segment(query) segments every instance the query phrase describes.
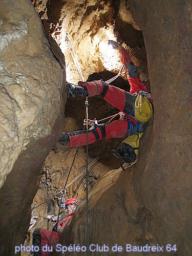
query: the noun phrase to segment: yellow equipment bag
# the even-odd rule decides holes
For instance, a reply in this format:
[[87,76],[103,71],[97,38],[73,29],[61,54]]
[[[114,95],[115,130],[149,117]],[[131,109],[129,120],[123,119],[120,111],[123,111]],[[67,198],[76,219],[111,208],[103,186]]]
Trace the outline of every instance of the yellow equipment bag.
[[142,92],[138,94],[135,101],[135,118],[140,122],[144,123],[148,121],[149,121],[153,114],[153,108],[151,103],[147,97],[142,94]]
[[125,143],[131,146],[134,150],[137,156],[138,154],[138,152],[140,144],[140,140],[143,135],[143,133],[139,133],[132,135],[127,137],[127,138],[123,140],[123,143]]

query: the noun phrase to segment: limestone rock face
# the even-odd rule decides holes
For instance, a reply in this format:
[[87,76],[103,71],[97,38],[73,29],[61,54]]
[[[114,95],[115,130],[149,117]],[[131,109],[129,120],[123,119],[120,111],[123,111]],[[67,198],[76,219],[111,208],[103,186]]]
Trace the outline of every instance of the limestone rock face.
[[[14,245],[24,242],[25,236],[30,219],[30,207],[37,188],[40,170],[44,160],[57,139],[59,132],[61,122],[63,119],[64,97],[64,86],[65,76],[63,55],[58,50],[56,44],[49,45],[48,41],[44,35],[41,23],[30,1],[23,0],[13,1],[2,0],[0,3],[0,134],[1,138],[0,151],[1,156],[0,161],[0,220],[0,255],[14,255]],[[59,56],[63,58],[58,61]]]
[[[41,1],[35,0],[33,2],[36,9],[42,19],[47,19],[50,27],[50,31],[60,46],[62,51],[65,55],[67,66],[66,65],[67,80],[76,84],[80,80],[86,80],[91,73],[104,71],[104,65],[102,62],[102,55],[101,50],[106,51],[107,47],[107,40],[114,38],[112,23],[112,19],[114,11],[109,0],[99,1],[94,0],[84,1],[46,1],[48,0]],[[100,42],[105,39],[105,43],[100,48]]]
[[48,43],[43,34],[41,25],[31,5],[28,1],[21,0],[17,1],[1,1],[0,6],[0,98],[0,117],[1,123],[0,128],[1,140],[0,151],[1,155],[0,164],[0,186],[2,186],[5,180],[7,175],[11,170],[20,153],[26,148],[30,141],[35,141],[50,134],[53,126],[57,118],[60,111],[61,97],[63,78],[63,73],[60,67],[50,50]]
[[[92,73],[99,72],[106,70],[117,73],[121,65],[119,61],[117,52],[110,48],[107,43],[109,39],[114,40],[120,39],[125,42],[126,41],[128,47],[134,48],[138,46],[143,47],[142,33],[138,31],[138,27],[131,14],[126,8],[126,1],[114,1],[108,0],[98,1],[94,0],[84,1],[78,1],[74,0],[70,1],[64,1],[60,0],[56,1],[52,0],[48,1],[32,0],[34,6],[42,20],[46,21],[48,27],[52,35],[56,40],[65,56],[67,65],[66,64],[67,81],[74,83],[76,83],[80,80],[86,80]],[[118,28],[115,29],[117,24]]]

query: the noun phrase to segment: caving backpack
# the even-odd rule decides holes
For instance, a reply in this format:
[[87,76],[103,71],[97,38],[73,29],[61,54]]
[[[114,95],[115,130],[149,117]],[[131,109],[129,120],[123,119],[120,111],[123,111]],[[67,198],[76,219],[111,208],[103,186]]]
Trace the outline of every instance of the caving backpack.
[[135,102],[135,117],[138,121],[143,123],[148,122],[151,118],[153,114],[153,109],[152,104],[149,99],[150,94],[142,91],[138,93]]

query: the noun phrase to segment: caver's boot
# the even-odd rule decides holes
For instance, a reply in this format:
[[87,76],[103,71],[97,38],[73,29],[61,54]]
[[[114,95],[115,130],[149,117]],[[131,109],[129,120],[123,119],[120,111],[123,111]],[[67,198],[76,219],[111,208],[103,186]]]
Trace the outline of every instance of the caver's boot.
[[129,145],[125,143],[121,143],[117,148],[112,150],[112,154],[117,158],[121,161],[120,162],[124,169],[128,168],[135,164],[137,161],[137,155],[134,149]]
[[130,135],[121,142],[117,148],[112,150],[112,154],[117,158],[121,161],[120,162],[124,169],[128,168],[137,163],[139,150],[140,142],[140,140],[147,125],[148,124],[138,122],[135,124],[134,124],[130,122],[129,125],[129,133]]
[[68,146],[69,142],[69,133],[65,132],[63,133],[62,133],[58,141],[59,143],[65,146]]

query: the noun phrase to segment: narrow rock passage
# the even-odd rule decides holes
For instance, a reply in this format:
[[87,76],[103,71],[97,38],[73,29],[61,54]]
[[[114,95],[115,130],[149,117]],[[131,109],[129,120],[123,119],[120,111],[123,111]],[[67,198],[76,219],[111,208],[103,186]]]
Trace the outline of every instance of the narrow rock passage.
[[[82,74],[89,81],[100,79],[107,80],[117,74],[120,68],[120,61],[116,51],[109,47],[108,42],[109,39],[124,40],[124,46],[131,51],[134,60],[137,65],[142,65],[143,69],[142,74],[147,80],[147,72],[145,50],[141,31],[136,30],[131,25],[127,27],[121,24],[120,17],[116,27],[114,28],[114,21],[109,17],[105,24],[99,21],[96,24],[93,30],[86,30],[90,25],[90,17],[95,15],[95,11],[99,13],[101,20],[103,13],[108,12],[109,8],[114,8],[109,3],[102,6],[86,7],[84,11],[78,4],[68,3],[59,11],[60,15],[55,15],[56,19],[49,18],[49,13],[44,8],[44,14],[41,18],[48,14],[48,19],[42,23],[53,29],[47,29],[57,41],[65,55],[66,68],[66,78],[68,82],[76,83],[82,79]],[[46,202],[48,197],[49,201],[54,199],[64,186],[69,169],[76,151],[76,150],[69,151],[57,145],[56,149],[49,154],[44,166],[44,170],[48,170],[55,193],[47,193],[47,188],[44,175],[42,178],[45,186],[41,186],[33,202],[34,206],[33,216],[38,216],[39,221],[32,228],[31,233],[36,228],[48,227],[50,231],[54,224],[46,218],[49,214],[47,203],[41,205],[41,202]],[[90,169],[91,174],[90,183],[90,187],[91,209],[93,206],[92,200],[96,201],[109,189],[115,184],[123,171],[118,160],[112,154],[111,149],[116,147],[120,143],[120,139],[115,140],[99,142],[89,147],[89,163],[95,162],[94,166]],[[74,191],[78,190],[78,199],[80,203],[80,210],[85,204],[85,179],[82,183],[82,174],[85,169],[86,157],[84,149],[80,149],[68,182],[70,185],[67,189],[67,198],[74,196]],[[65,112],[65,123],[63,129],[65,131],[75,130],[83,128],[83,120],[85,117],[84,99],[78,98],[71,98],[67,100]],[[98,120],[117,112],[100,98],[89,98],[89,119],[97,118]],[[123,89],[129,91],[129,85],[124,72],[121,76],[112,84]],[[73,13],[78,13],[76,20],[81,19],[78,34],[76,32],[78,21],[74,27],[70,25],[71,19],[74,20]],[[129,31],[128,39],[121,37],[121,32],[117,34],[118,26],[126,27],[124,29]],[[51,214],[56,216],[58,211],[57,203],[55,204]],[[127,213],[126,207],[123,202],[120,207]],[[42,6],[36,3],[35,7],[39,11]],[[138,218],[133,215],[134,222]],[[77,215],[81,216],[81,209]],[[69,237],[65,237],[66,242]],[[84,39],[79,35],[83,35]],[[84,225],[84,232],[86,228]],[[90,43],[87,42],[91,39]]]
[[[1,0],[0,5],[0,132],[1,137],[0,154],[0,255],[15,255],[15,246],[32,244],[32,233],[39,228],[43,230],[41,236],[48,234],[58,244],[58,236],[63,245],[93,243],[91,255],[114,255],[111,249],[114,244],[122,246],[122,255],[140,254],[137,250],[143,250],[143,246],[159,245],[159,254],[168,255],[191,256],[191,115],[191,54],[192,50],[191,35],[192,30],[191,17],[192,3],[188,0],[179,1],[151,0],[142,1],[138,0],[104,0],[100,1],[92,0],[72,1],[58,0],[23,0],[11,1]],[[85,115],[85,101],[81,97],[67,98],[66,92],[67,84],[71,83],[77,85],[79,81],[107,80],[118,73],[122,62],[117,51],[108,44],[109,39],[117,42],[131,54],[131,62],[139,71],[139,77],[144,83],[149,81],[153,98],[154,118],[149,124],[141,142],[139,156],[135,165],[123,171],[120,161],[112,155],[111,150],[116,148],[122,140],[118,139],[98,141],[89,146],[88,159],[90,172],[89,183],[89,225],[87,225],[86,188],[85,174],[86,170],[86,147],[81,147],[78,151],[57,143],[61,133],[84,129],[83,122]],[[119,112],[105,102],[101,96],[89,97],[89,118],[99,120]],[[113,86],[129,91],[131,83],[128,84],[126,73],[122,72],[121,76],[113,82]],[[86,255],[76,251],[73,255]],[[62,233],[62,225],[67,226]],[[148,256],[152,254],[148,246]],[[107,252],[105,245],[111,248]],[[30,252],[21,252],[26,256]],[[55,233],[56,228],[61,230]]]

